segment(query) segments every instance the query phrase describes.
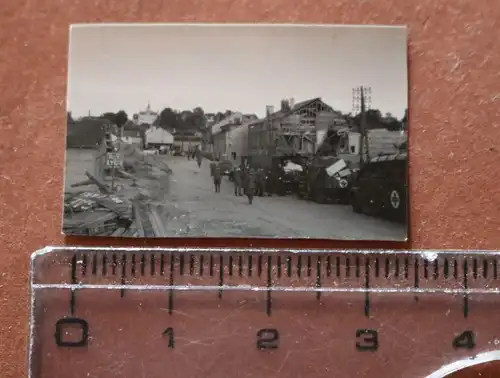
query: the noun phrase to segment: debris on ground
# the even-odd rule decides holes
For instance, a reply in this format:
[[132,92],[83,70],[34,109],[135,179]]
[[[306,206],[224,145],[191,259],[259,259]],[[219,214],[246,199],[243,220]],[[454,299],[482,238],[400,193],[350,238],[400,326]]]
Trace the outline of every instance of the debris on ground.
[[[103,236],[122,237],[126,236],[153,237],[160,237],[166,235],[157,210],[157,205],[150,203],[152,199],[147,193],[147,189],[140,187],[154,181],[169,181],[161,178],[172,174],[171,169],[163,162],[155,156],[145,155],[141,149],[136,146],[120,143],[118,148],[122,158],[120,166],[111,167],[105,165],[106,159],[101,158],[107,153],[102,146],[96,153],[94,173],[85,172],[87,180],[71,184],[70,189],[64,195],[64,213],[63,230],[64,234],[74,236]],[[71,191],[76,188],[81,191]],[[95,172],[102,172],[101,176]]]

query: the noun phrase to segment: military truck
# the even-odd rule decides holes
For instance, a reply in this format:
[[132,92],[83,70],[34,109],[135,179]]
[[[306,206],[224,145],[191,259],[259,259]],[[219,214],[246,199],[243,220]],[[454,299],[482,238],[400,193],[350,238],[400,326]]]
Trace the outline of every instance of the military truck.
[[300,176],[297,188],[297,195],[301,198],[310,199],[318,203],[325,203],[329,202],[340,203],[348,203],[350,198],[350,187],[354,179],[356,170],[349,167],[345,161],[336,157],[327,157],[325,158],[316,158],[305,165],[305,169]]
[[359,213],[376,216],[404,223],[408,221],[408,154],[405,150],[395,154],[378,156],[373,158],[361,168],[351,188],[351,204],[354,212]]

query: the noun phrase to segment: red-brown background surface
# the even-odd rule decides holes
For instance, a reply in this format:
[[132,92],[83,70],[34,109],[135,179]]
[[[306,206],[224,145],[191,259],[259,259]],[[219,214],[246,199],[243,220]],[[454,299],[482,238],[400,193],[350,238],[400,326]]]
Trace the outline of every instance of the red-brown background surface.
[[[60,234],[65,132],[65,104],[68,25],[77,22],[227,22],[275,22],[377,24],[407,24],[409,29],[411,212],[411,242],[400,247],[423,248],[470,248],[493,249],[500,247],[500,164],[500,49],[497,42],[500,25],[500,3],[496,0],[368,0],[364,1],[246,0],[143,0],[100,1],[96,0],[1,0],[0,10],[0,247],[0,376],[17,378],[25,375],[29,301],[27,286],[29,253],[46,245],[63,244],[146,244],[140,241],[92,240],[66,239]],[[384,245],[370,243],[300,242],[251,242],[242,240],[239,245],[314,247],[379,247]],[[189,245],[227,245],[228,241],[192,240]],[[150,245],[187,245],[186,241],[165,240],[146,243]]]

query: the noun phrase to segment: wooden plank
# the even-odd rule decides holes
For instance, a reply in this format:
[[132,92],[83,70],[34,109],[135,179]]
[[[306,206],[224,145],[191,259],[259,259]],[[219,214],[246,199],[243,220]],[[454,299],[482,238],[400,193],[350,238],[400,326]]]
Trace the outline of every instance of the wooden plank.
[[72,184],[71,187],[78,187],[83,186],[94,185],[94,183],[93,181],[89,179],[90,180],[86,180],[76,183]]
[[92,175],[87,171],[85,173],[89,180],[93,181],[94,183],[98,188],[101,193],[109,194],[111,193],[110,191],[104,182]]

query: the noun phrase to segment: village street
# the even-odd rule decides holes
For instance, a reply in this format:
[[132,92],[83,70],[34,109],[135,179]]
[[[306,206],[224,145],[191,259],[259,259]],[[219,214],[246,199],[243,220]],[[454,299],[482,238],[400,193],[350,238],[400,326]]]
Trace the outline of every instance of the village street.
[[235,197],[233,184],[227,178],[223,179],[220,193],[215,193],[210,172],[210,161],[204,160],[200,169],[194,160],[189,160],[185,157],[159,156],[157,158],[170,167],[173,173],[168,177],[163,175],[159,179],[155,195],[157,203],[162,205],[161,217],[168,236],[249,237],[314,238],[396,240],[400,240],[406,236],[405,226],[382,220],[354,213],[349,205],[324,205],[299,199],[294,196],[255,197],[253,205],[249,205],[247,197]]

